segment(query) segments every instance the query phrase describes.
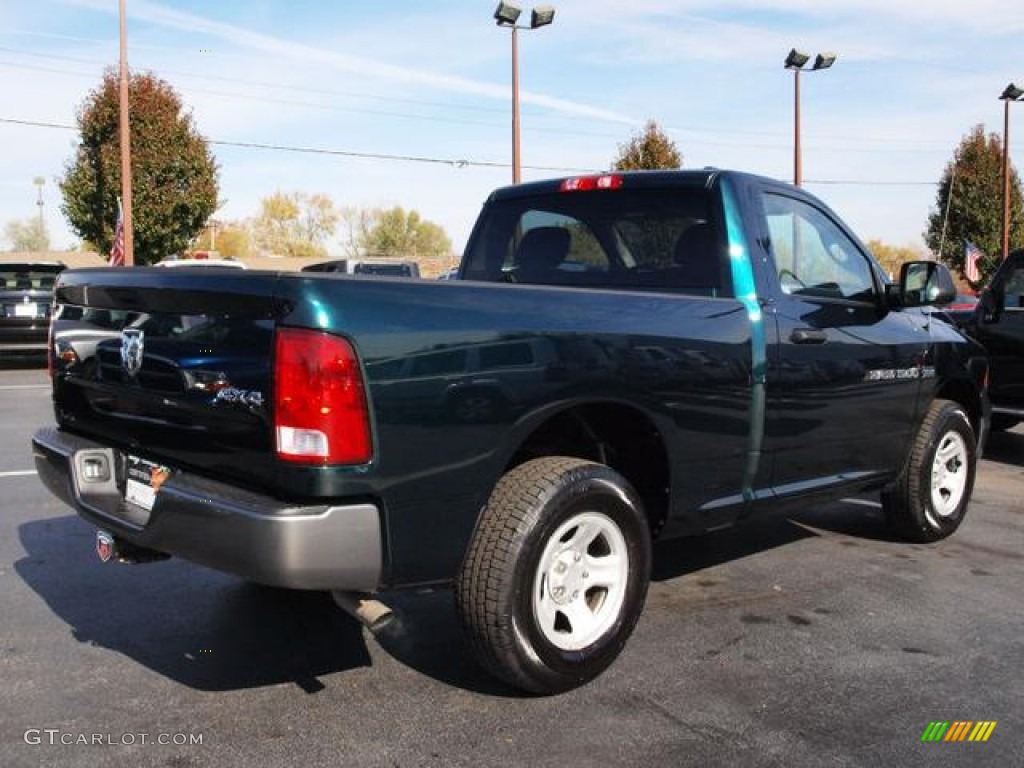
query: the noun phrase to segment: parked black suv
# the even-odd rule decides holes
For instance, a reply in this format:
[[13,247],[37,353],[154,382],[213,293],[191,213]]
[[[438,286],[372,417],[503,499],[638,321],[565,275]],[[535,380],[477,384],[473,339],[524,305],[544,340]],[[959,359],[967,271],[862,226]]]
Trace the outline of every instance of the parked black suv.
[[0,316],[0,355],[25,355],[46,352],[48,330],[54,285],[57,276],[66,266],[61,262],[17,262],[13,263],[0,263],[0,302],[2,309]]
[[1024,248],[1011,253],[993,276],[988,286],[982,293],[976,307],[970,312],[949,312],[955,323],[985,347],[990,361],[990,382],[989,393],[992,406],[992,428],[998,431],[1011,428],[1024,419]]

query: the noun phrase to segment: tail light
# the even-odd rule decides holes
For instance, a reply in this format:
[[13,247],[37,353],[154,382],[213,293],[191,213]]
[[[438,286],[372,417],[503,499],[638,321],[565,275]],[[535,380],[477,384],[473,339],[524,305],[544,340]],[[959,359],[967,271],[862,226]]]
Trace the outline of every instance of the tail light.
[[563,180],[560,186],[560,192],[606,190],[612,190],[621,188],[623,181],[623,176],[615,174],[605,174],[601,175],[569,178]]
[[281,460],[313,464],[362,464],[372,459],[372,444],[364,385],[355,350],[347,340],[324,332],[301,329],[279,329],[276,335],[274,373],[274,421],[277,455]]

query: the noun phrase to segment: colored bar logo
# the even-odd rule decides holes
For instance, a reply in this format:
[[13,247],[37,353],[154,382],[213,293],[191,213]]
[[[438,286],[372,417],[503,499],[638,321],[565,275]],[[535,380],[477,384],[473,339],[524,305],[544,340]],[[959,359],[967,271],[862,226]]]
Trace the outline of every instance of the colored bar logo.
[[998,721],[931,721],[920,738],[921,742],[961,742],[965,741],[976,742],[983,742],[988,741]]

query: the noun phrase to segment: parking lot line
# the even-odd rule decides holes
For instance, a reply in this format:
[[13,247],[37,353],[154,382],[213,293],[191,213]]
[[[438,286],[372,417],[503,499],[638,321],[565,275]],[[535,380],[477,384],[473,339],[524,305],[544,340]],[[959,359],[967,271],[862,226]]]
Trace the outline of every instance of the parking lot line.
[[0,391],[13,390],[40,389],[51,389],[51,384],[26,384],[24,385],[0,385]]
[[12,471],[0,472],[0,478],[13,477],[31,476],[37,474],[36,470],[16,470]]

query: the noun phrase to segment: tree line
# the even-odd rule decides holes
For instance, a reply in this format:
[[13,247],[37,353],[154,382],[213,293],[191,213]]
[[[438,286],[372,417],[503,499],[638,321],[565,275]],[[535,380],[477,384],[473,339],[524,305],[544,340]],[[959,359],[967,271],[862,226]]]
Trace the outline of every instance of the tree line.
[[[133,73],[129,80],[136,264],[149,264],[171,255],[198,250],[215,250],[224,256],[241,258],[261,252],[287,256],[325,256],[336,235],[345,257],[371,256],[432,257],[449,255],[452,245],[442,227],[399,205],[391,208],[338,207],[326,194],[276,191],[261,200],[257,214],[244,221],[217,222],[212,218],[219,207],[218,164],[173,87],[151,73]],[[962,139],[938,184],[934,209],[930,212],[923,237],[932,254],[963,274],[965,270],[965,244],[972,243],[984,254],[979,264],[982,285],[999,264],[1001,254],[1002,162],[1000,137],[977,124]],[[109,252],[117,227],[120,178],[118,75],[110,68],[95,91],[90,92],[76,114],[80,140],[58,183],[63,199],[61,210],[75,233],[99,253]],[[673,140],[652,119],[620,146],[609,167],[617,171],[682,168],[683,156]],[[50,239],[41,217],[8,222],[3,233],[13,250],[46,250]],[[1017,170],[1010,164],[1011,214],[1009,233],[1011,247],[1024,247],[1024,199]],[[921,257],[913,248],[894,247],[872,239],[868,244],[888,272],[895,273],[903,261]]]

